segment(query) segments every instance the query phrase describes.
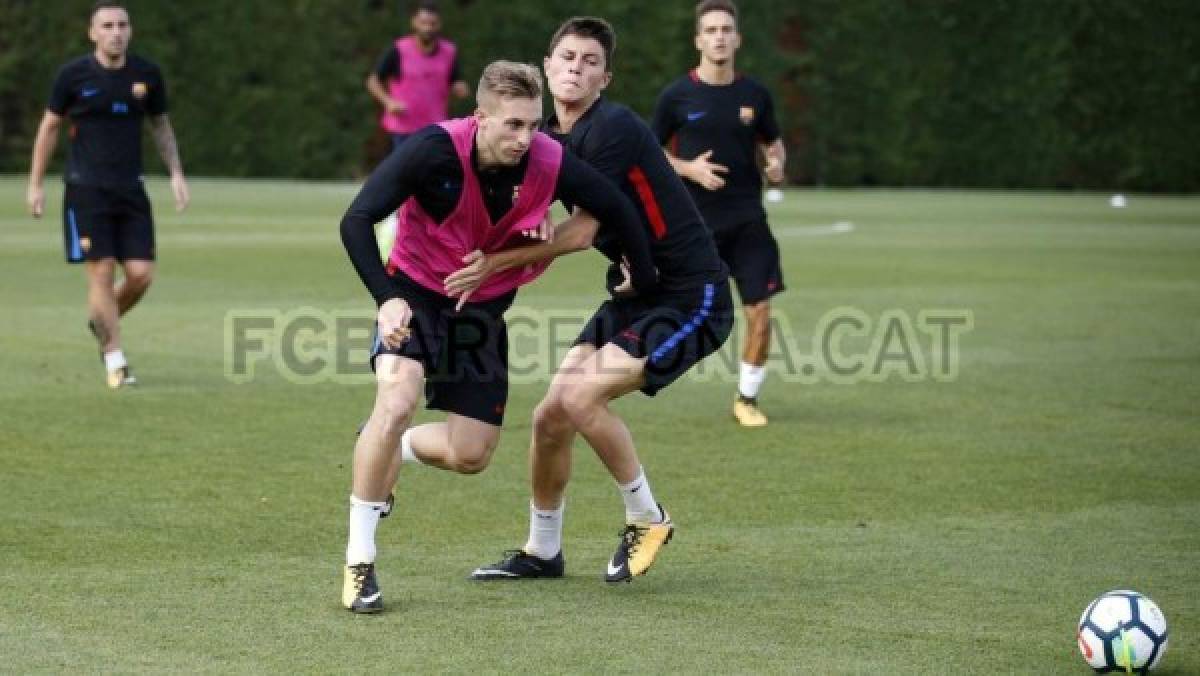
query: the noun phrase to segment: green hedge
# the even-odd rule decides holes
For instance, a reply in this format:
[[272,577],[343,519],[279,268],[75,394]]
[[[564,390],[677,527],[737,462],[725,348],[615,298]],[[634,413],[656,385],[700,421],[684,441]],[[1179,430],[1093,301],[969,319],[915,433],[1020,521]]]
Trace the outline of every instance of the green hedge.
[[[794,182],[836,185],[1112,188],[1190,192],[1200,187],[1200,95],[1200,4],[1189,0],[806,0],[743,0],[741,67],[773,88],[791,153],[788,172]],[[164,66],[171,91],[172,114],[189,174],[343,179],[366,172],[386,147],[362,81],[381,49],[407,25],[394,0],[294,0],[283,2],[133,0],[129,4],[135,27],[134,49]],[[549,34],[566,16],[588,12],[608,17],[620,32],[612,96],[648,116],[660,88],[693,65],[691,2],[520,0],[443,0],[447,33],[459,43],[467,77],[474,81],[484,63],[500,57],[540,63]],[[90,49],[84,34],[88,2],[0,0],[0,172],[27,172],[30,143],[56,69],[65,60]]]

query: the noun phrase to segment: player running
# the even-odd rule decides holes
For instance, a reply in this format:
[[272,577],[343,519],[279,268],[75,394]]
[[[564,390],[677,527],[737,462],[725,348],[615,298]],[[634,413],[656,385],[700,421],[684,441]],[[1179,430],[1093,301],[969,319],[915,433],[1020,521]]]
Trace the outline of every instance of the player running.
[[734,62],[741,40],[737,27],[737,7],[730,0],[705,0],[696,5],[696,46],[700,54],[699,67],[668,85],[660,95],[653,119],[653,128],[660,142],[666,146],[670,161],[685,182],[708,226],[713,230],[721,256],[736,281],[747,326],[733,416],[744,427],[763,427],[769,422],[758,406],[758,394],[763,382],[770,341],[770,298],[784,289],[779,247],[771,232],[762,203],[762,180],[757,160],[760,152],[766,160],[762,171],[773,185],[782,182],[786,156],[770,93],[761,84],[736,72]]

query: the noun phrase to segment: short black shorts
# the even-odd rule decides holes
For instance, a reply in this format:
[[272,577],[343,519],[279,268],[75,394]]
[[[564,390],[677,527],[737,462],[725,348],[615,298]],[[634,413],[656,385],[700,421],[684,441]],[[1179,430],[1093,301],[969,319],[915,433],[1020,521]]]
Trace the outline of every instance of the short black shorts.
[[729,268],[738,288],[739,295],[743,304],[752,305],[767,299],[784,289],[779,247],[765,219],[758,219],[738,226],[718,229],[714,232],[719,254]]
[[508,389],[508,348],[507,329],[503,316],[514,300],[516,291],[488,301],[469,304],[459,313],[455,313],[456,300],[426,289],[400,271],[391,277],[412,310],[411,337],[397,348],[386,348],[375,336],[370,363],[375,368],[375,358],[381,354],[394,354],[410,358],[422,363],[425,369],[425,393],[428,408],[451,412],[497,426],[502,424]]
[[651,397],[677,379],[697,363],[720,348],[729,336],[734,322],[733,304],[728,283],[724,281],[707,284],[685,292],[662,293],[646,298],[611,299],[602,304],[586,325],[575,343],[585,343],[600,347],[607,343],[613,343],[635,358],[648,357],[645,367],[645,384],[640,390]]
[[67,184],[64,193],[63,217],[64,246],[67,263],[76,263],[112,258],[122,261],[133,259],[155,261],[155,236],[151,206],[143,187],[115,189],[81,185]]

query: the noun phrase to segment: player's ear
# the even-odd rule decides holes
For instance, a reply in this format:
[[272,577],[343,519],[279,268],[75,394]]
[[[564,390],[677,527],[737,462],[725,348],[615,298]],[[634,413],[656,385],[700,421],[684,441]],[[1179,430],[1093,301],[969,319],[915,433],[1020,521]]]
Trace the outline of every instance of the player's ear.
[[612,77],[612,72],[607,70],[604,74],[604,78],[600,86],[600,89],[603,90],[607,88],[611,81]]

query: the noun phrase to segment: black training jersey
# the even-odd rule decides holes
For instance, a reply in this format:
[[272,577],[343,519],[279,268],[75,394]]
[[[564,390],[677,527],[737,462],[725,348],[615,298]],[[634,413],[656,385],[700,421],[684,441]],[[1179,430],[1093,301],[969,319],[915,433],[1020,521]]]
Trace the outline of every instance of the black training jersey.
[[140,185],[142,180],[142,120],[147,115],[159,115],[167,113],[167,97],[164,80],[157,65],[129,53],[123,68],[107,70],[90,54],[64,64],[56,77],[47,107],[52,113],[69,118],[70,147],[65,182],[72,184],[106,187],[130,187]]
[[[379,257],[373,226],[395,211],[410,198],[415,199],[422,209],[438,223],[443,223],[459,202],[463,188],[463,169],[450,135],[440,125],[430,125],[414,133],[376,168],[348,209],[341,223],[341,235],[348,253],[365,284],[379,303],[397,295],[394,285],[387,276]],[[654,272],[649,247],[633,207],[595,169],[564,151],[555,188],[555,199],[582,205],[602,222],[600,232],[612,240],[617,250],[630,258],[636,288],[653,287]],[[511,210],[528,165],[527,153],[516,166],[482,170],[473,162],[483,198],[493,224]]]
[[[651,251],[659,274],[659,285],[665,291],[679,291],[722,280],[727,276],[727,270],[718,256],[713,238],[683,185],[645,122],[628,108],[599,98],[574,125],[567,135],[556,133],[557,119],[553,115],[547,122],[547,131],[561,140],[567,148],[616,184],[635,205],[650,236]],[[613,240],[601,230],[594,245],[611,260],[618,260]]]
[[781,137],[771,96],[765,87],[751,78],[740,75],[729,85],[710,85],[700,81],[693,71],[669,84],[659,96],[653,119],[653,128],[659,142],[681,159],[691,160],[711,149],[710,161],[728,167],[723,188],[711,192],[693,181],[685,181],[707,223],[715,229],[766,218],[761,199],[762,181],[758,159],[758,145],[772,143]]

